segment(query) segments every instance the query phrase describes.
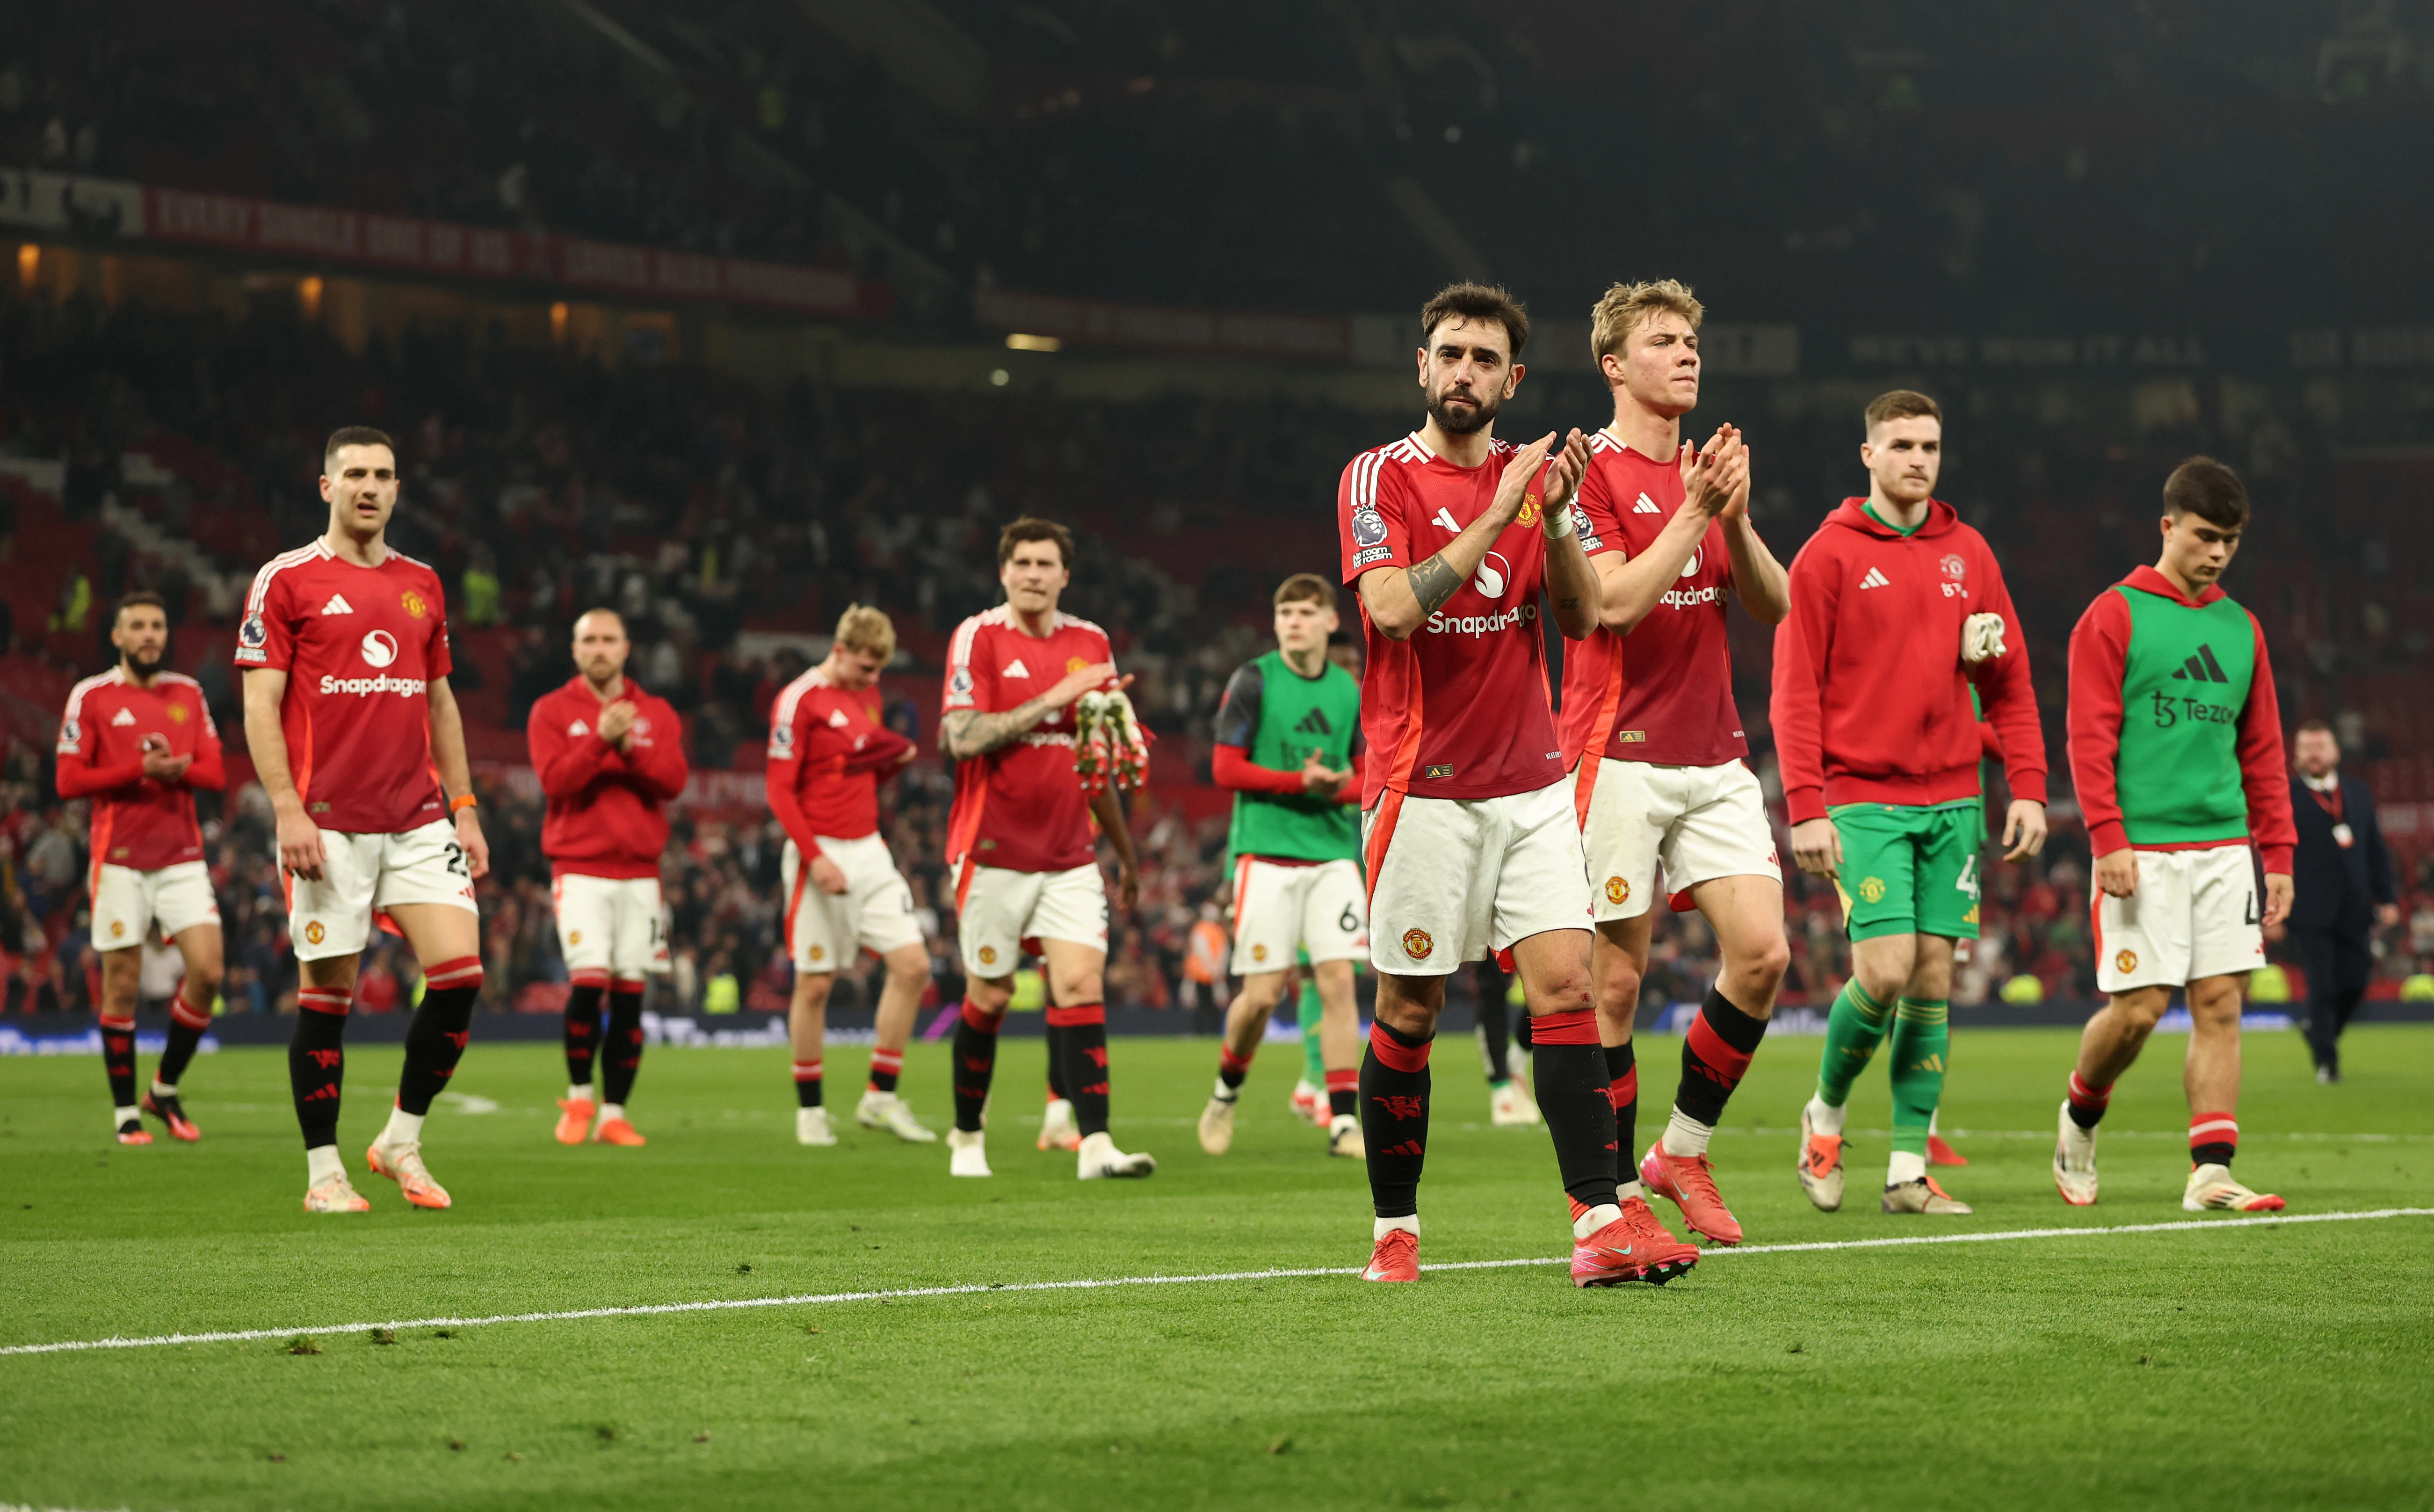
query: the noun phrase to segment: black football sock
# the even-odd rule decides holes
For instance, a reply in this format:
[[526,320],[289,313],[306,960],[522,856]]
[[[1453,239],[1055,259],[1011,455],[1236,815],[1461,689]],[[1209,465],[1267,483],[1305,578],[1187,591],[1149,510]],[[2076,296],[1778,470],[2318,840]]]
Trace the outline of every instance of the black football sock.
[[1514,1041],[1526,1053],[1534,1055],[1535,1041],[1535,1031],[1533,1019],[1525,1012],[1518,1014],[1514,1035]]
[[614,983],[608,996],[608,1014],[602,1081],[603,1104],[622,1106],[628,1100],[643,1052],[643,1007],[644,986],[637,981]]
[[171,1022],[163,1054],[156,1069],[155,1083],[165,1088],[175,1090],[197,1049],[201,1037],[211,1022],[211,1004],[197,1005],[189,1001],[187,984],[182,978],[171,1000]]
[[1353,1068],[1328,1070],[1325,1074],[1330,1119],[1346,1116],[1357,1116],[1360,1105],[1358,1070]]
[[1500,1086],[1509,1080],[1509,1009],[1505,1004],[1506,978],[1487,961],[1473,965],[1473,980],[1479,993],[1477,1030],[1486,1079],[1491,1087]]
[[962,1006],[951,1047],[954,1127],[963,1132],[979,1132],[993,1076],[1002,1016],[986,1015],[968,998]]
[[1052,1008],[1045,1016],[1044,1032],[1046,1043],[1046,1080],[1051,1097],[1059,1100],[1071,1100],[1070,1082],[1067,1074],[1066,1028],[1054,1016],[1055,1010]]
[[114,1109],[129,1109],[136,1107],[135,1077],[135,1021],[131,1014],[124,1019],[103,1017],[100,1021],[100,1035],[103,1050],[103,1061]]
[[448,1084],[468,1044],[472,1009],[485,974],[478,956],[466,956],[436,964],[425,973],[423,1001],[415,1011],[405,1036],[404,1057],[397,1095],[397,1108],[409,1115],[426,1116],[434,1099]]
[[292,1092],[305,1149],[335,1145],[344,1072],[343,1043],[351,988],[305,987],[299,991],[300,1005],[288,1055]]
[[1618,1174],[1625,1183],[1637,1179],[1635,1166],[1626,1176],[1625,1169],[1635,1157],[1637,1077],[1633,1043],[1627,1042],[1620,1045],[1603,1047],[1608,1082],[1608,1096],[1615,1112],[1619,1157]]
[[1252,1057],[1248,1056],[1237,1056],[1231,1048],[1221,1043],[1218,1081],[1226,1091],[1224,1094],[1225,1100],[1231,1101],[1245,1080]]
[[597,1047],[601,1037],[601,1006],[607,988],[605,981],[581,981],[570,988],[564,1012],[564,1054],[570,1086],[587,1088],[592,1085]]
[[1712,1127],[1719,1122],[1726,1101],[1744,1074],[1766,1031],[1768,1022],[1749,1016],[1711,987],[1686,1037],[1682,1056],[1682,1072],[1674,1105],[1688,1120]]
[[806,1109],[823,1107],[824,1097],[824,1062],[821,1058],[807,1061],[797,1060],[793,1061],[793,1080],[797,1094],[798,1108]]
[[1110,1095],[1107,1044],[1104,1005],[1091,1004],[1050,1008],[1046,1011],[1052,1024],[1062,1031],[1065,1091],[1072,1102],[1077,1129],[1084,1137],[1107,1132]]
[[1431,1080],[1429,1066],[1431,1041],[1374,1022],[1359,1076],[1360,1108],[1375,1215],[1388,1219],[1416,1215],[1416,1194],[1424,1165]]
[[899,1088],[904,1053],[902,1049],[874,1048],[868,1067],[867,1089],[871,1092],[895,1093]]
[[1534,1095],[1552,1139],[1564,1189],[1574,1201],[1590,1208],[1616,1203],[1620,1159],[1616,1121],[1604,1055],[1599,1045],[1595,1009],[1583,1008],[1538,1016],[1534,1024]]

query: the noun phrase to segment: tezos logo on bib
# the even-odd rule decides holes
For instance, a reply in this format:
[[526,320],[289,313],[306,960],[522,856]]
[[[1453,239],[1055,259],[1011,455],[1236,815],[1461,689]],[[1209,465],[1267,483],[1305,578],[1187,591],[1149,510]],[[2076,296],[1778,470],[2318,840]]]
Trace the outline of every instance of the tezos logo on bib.
[[1504,593],[1510,581],[1511,570],[1509,562],[1499,552],[1489,551],[1474,574],[1474,584],[1483,594],[1492,599],[1500,598]]
[[387,631],[376,629],[367,632],[362,639],[360,647],[364,662],[375,668],[386,668],[397,659],[399,645]]

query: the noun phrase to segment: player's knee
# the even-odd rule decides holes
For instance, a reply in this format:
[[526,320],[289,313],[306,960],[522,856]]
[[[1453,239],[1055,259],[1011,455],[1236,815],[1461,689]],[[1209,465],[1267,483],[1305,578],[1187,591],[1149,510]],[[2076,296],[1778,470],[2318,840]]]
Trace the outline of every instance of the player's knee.
[[1596,1007],[1603,1018],[1619,1018],[1627,1023],[1636,1012],[1644,980],[1640,972],[1628,963],[1601,971],[1596,986]]
[[1099,971],[1074,973],[1071,976],[1058,978],[1052,982],[1053,1002],[1061,1006],[1076,1006],[1103,1002],[1103,976]]
[[1592,1008],[1597,998],[1586,968],[1568,968],[1554,971],[1525,988],[1531,1015],[1534,1017]]
[[1778,931],[1767,938],[1758,949],[1734,963],[1740,973],[1771,992],[1781,981],[1789,969],[1791,954],[1788,942]]
[[219,962],[214,961],[187,969],[185,975],[187,994],[190,998],[208,1004],[216,998],[224,979],[224,969]]

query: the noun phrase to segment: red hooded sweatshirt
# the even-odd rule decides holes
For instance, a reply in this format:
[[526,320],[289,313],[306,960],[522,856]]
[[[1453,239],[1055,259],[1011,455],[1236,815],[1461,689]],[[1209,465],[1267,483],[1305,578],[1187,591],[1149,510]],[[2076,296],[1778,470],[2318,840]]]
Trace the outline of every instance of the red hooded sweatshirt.
[[[1864,511],[1865,499],[1851,497],[1831,513],[1790,568],[1791,613],[1776,630],[1771,718],[1790,818],[1795,824],[1825,816],[1829,806],[1860,801],[1922,807],[1977,796],[1981,738],[1969,696],[1973,681],[2000,743],[2013,796],[2042,803],[2047,798],[2047,761],[2023,633],[1993,553],[1983,538],[1943,501],[1932,501],[1923,526],[1907,537]],[[2006,653],[1971,669],[1962,663],[1962,629],[1968,615],[1983,611],[2002,615]]]

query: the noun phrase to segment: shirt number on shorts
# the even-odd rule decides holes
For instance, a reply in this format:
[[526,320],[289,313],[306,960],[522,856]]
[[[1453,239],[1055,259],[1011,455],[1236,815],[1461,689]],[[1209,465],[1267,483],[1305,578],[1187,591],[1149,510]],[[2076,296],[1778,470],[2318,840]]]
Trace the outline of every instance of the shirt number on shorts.
[[1357,934],[1360,930],[1360,921],[1353,910],[1347,904],[1339,918],[1339,930],[1346,935]]
[[2252,889],[2247,895],[2244,909],[2243,925],[2256,926],[2259,922],[2255,892]]
[[446,859],[445,867],[450,873],[470,879],[470,869],[464,858],[463,849],[460,844],[452,841],[445,844]]
[[1974,900],[1980,896],[1980,885],[1975,873],[1977,855],[1970,854],[1963,857],[1963,867],[1956,885],[1956,889],[1969,896]]

